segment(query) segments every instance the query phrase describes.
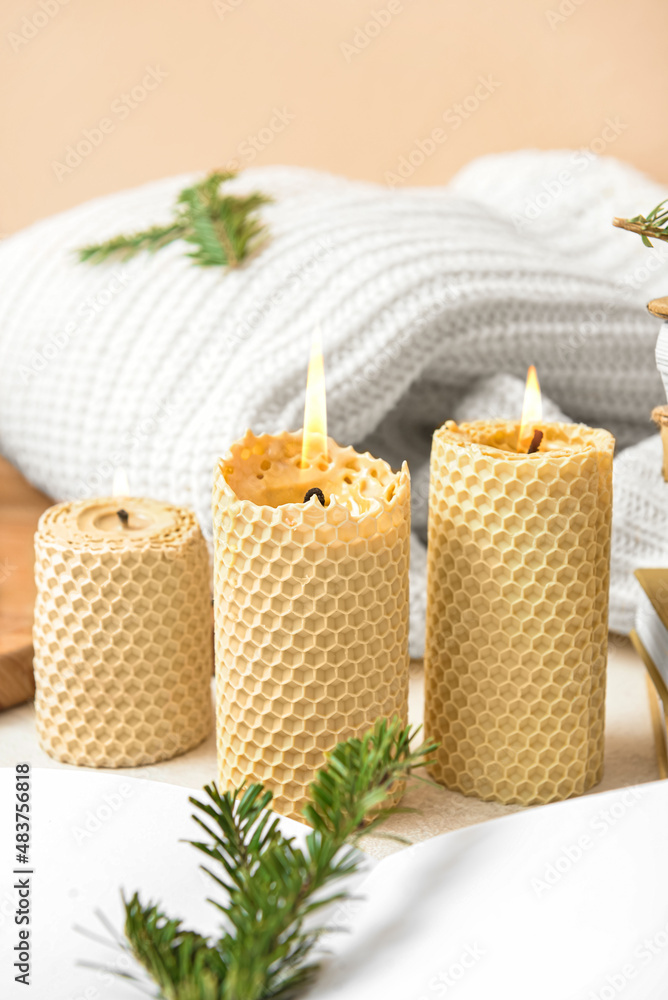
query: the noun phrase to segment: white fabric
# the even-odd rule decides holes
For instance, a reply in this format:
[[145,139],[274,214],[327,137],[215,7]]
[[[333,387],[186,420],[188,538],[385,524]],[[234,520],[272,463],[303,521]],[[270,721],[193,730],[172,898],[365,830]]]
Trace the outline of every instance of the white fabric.
[[[294,168],[257,168],[235,181],[239,189],[262,188],[277,199],[264,213],[273,235],[265,250],[238,271],[226,274],[192,266],[181,243],[128,263],[95,267],[76,263],[74,247],[168,219],[175,195],[191,177],[171,178],[89,202],[19,233],[0,244],[0,447],[33,482],[57,498],[108,493],[115,465],[126,466],[133,492],[193,505],[210,535],[210,474],[217,455],[249,426],[258,431],[300,427],[309,342],[314,325],[320,324],[326,356],[330,432],[341,442],[365,443],[394,462],[407,457],[415,480],[412,652],[419,655],[423,641],[424,559],[426,467],[431,430],[449,416],[518,413],[527,364],[536,363],[544,390],[570,418],[610,428],[624,446],[652,437],[620,454],[616,467],[611,626],[624,631],[632,625],[636,593],[631,571],[636,565],[667,564],[666,489],[660,475],[660,448],[648,412],[665,397],[653,358],[659,323],[643,310],[647,300],[667,290],[665,243],[650,251],[631,235],[611,228],[610,217],[645,210],[666,195],[665,191],[625,165],[572,152],[524,152],[476,160],[444,188],[393,190]],[[506,374],[472,399],[465,396],[479,380]]]
[[[531,809],[411,844],[374,865],[369,858],[358,876],[340,883],[353,897],[317,915],[333,931],[322,941],[324,966],[308,995],[309,1000],[596,1000],[665,1000],[668,975],[667,918],[663,889],[668,877],[665,833],[668,822],[668,782],[657,781]],[[128,899],[135,890],[193,929],[210,936],[220,933],[220,912],[206,900],[223,894],[201,868],[202,854],[184,842],[202,834],[193,821],[189,795],[202,802],[203,791],[112,772],[34,768],[31,775],[32,794],[30,871],[34,870],[30,946],[33,956],[29,990],[13,980],[20,928],[13,923],[18,900],[10,866],[17,850],[14,812],[0,812],[0,857],[6,860],[0,916],[0,966],[3,970],[2,1000],[133,1000],[151,994],[102,970],[141,976],[140,967],[109,942],[109,934],[95,914],[101,912],[118,935],[124,924],[120,889]],[[17,787],[13,767],[0,768],[0,801],[13,802]],[[280,818],[281,831],[301,843],[308,830],[302,824]],[[438,788],[438,809],[454,811],[453,794]],[[77,927],[99,936],[96,942],[77,931]]]

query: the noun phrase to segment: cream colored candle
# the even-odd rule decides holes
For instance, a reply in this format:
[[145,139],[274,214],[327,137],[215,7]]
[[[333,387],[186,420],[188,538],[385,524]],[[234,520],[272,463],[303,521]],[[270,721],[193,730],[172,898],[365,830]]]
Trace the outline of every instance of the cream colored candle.
[[440,742],[432,775],[441,783],[466,794],[506,803],[544,803],[583,793],[602,777],[611,511],[613,438],[607,431],[560,423],[540,424],[544,437],[537,454],[518,453],[519,422],[480,422],[458,425],[449,421],[435,433],[432,447],[429,522],[425,735]]
[[[299,817],[308,787],[325,756],[340,740],[363,733],[380,717],[407,717],[408,677],[408,571],[410,524],[410,485],[407,467],[394,474],[385,462],[326,439],[325,451],[302,451],[302,432],[258,437],[249,432],[219,461],[213,491],[217,736],[220,782],[225,789],[247,779],[266,783],[275,793],[274,807],[285,816]],[[325,507],[315,495],[305,504],[304,496],[312,486],[323,490]]]
[[46,511],[40,520],[35,540],[37,593],[34,634],[37,728],[41,746],[54,758],[66,763],[98,767],[138,766],[169,758],[198,745],[210,731],[213,720],[210,685],[213,668],[208,552],[194,515],[188,510],[147,499],[115,497],[58,504]]

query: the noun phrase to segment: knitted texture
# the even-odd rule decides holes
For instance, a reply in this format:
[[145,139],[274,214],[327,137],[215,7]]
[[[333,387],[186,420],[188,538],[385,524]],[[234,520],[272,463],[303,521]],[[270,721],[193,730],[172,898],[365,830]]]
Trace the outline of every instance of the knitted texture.
[[[126,466],[133,492],[194,507],[210,541],[212,469],[216,460],[250,425],[257,433],[300,428],[310,337],[320,323],[326,356],[330,433],[340,442],[368,447],[397,466],[406,457],[414,476],[428,460],[431,431],[456,412],[475,382],[504,372],[523,381],[528,363],[536,363],[544,390],[571,419],[609,428],[623,446],[652,433],[648,411],[665,398],[653,357],[659,323],[643,311],[645,301],[666,291],[663,244],[652,251],[609,225],[612,215],[641,211],[663,198],[665,191],[624,165],[578,153],[526,152],[477,160],[444,188],[389,190],[295,168],[257,168],[234,182],[239,191],[259,187],[277,200],[263,211],[273,236],[265,250],[231,274],[192,266],[181,243],[129,262],[95,267],[77,263],[73,248],[169,219],[174,196],[192,177],[171,178],[92,201],[26,229],[0,245],[0,446],[31,481],[58,499],[108,493],[115,465]],[[611,624],[622,631],[632,624],[635,596],[631,573],[636,564],[666,564],[668,549],[659,441],[621,455],[615,482]],[[424,628],[424,560],[416,558],[412,574],[416,599],[411,650],[421,652]],[[417,489],[414,522],[418,537],[426,537],[425,505]]]

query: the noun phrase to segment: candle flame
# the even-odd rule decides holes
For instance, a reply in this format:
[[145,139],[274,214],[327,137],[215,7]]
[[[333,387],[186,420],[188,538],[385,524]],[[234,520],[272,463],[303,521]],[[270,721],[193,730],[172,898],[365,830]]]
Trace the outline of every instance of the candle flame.
[[112,490],[112,496],[129,496],[129,484],[126,470],[121,465],[114,470]]
[[540,386],[535,366],[531,365],[528,370],[525,391],[522,415],[517,447],[518,452],[528,452],[536,425],[542,421],[542,403]]
[[301,459],[303,468],[321,456],[327,457],[327,422],[324,365],[322,352],[320,331],[317,327],[312,337],[306,389],[302,452]]

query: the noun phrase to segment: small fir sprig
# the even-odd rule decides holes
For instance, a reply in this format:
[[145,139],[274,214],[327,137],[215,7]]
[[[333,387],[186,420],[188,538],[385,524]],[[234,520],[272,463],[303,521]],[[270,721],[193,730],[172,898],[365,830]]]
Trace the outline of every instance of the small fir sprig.
[[266,226],[260,221],[259,210],[273,199],[259,192],[253,192],[247,195],[232,195],[221,190],[222,185],[237,175],[231,172],[213,171],[198,183],[180,192],[175,207],[175,217],[172,223],[127,235],[119,235],[99,244],[92,244],[78,249],[79,261],[97,264],[113,259],[127,260],[141,252],[153,253],[180,238],[195,247],[189,255],[198,266],[235,268],[253,251],[259,248],[267,236]]
[[646,216],[639,215],[629,219],[619,218],[613,218],[613,225],[630,231],[640,235],[643,243],[648,247],[652,247],[651,239],[668,241],[668,210],[666,206],[668,199],[665,199]]
[[[428,759],[437,744],[427,743],[411,748],[417,731],[395,719],[390,722],[380,720],[362,739],[349,739],[335,748],[311,785],[304,815],[312,829],[302,848],[279,831],[279,821],[270,809],[272,794],[257,783],[221,794],[214,783],[205,788],[209,801],[190,800],[201,814],[193,817],[208,839],[190,842],[214,864],[203,868],[222,892],[220,899],[209,899],[222,915],[222,930],[218,939],[207,939],[164,914],[158,905],[142,902],[136,892],[125,904],[125,948],[139,963],[159,990],[154,996],[163,1000],[283,1000],[297,996],[312,981],[319,967],[313,951],[327,927],[318,923],[319,910],[351,897],[340,882],[358,871],[363,860],[355,848],[361,837],[375,831],[391,813],[412,811],[387,804],[398,783],[432,762]],[[122,973],[140,985],[140,978]]]

